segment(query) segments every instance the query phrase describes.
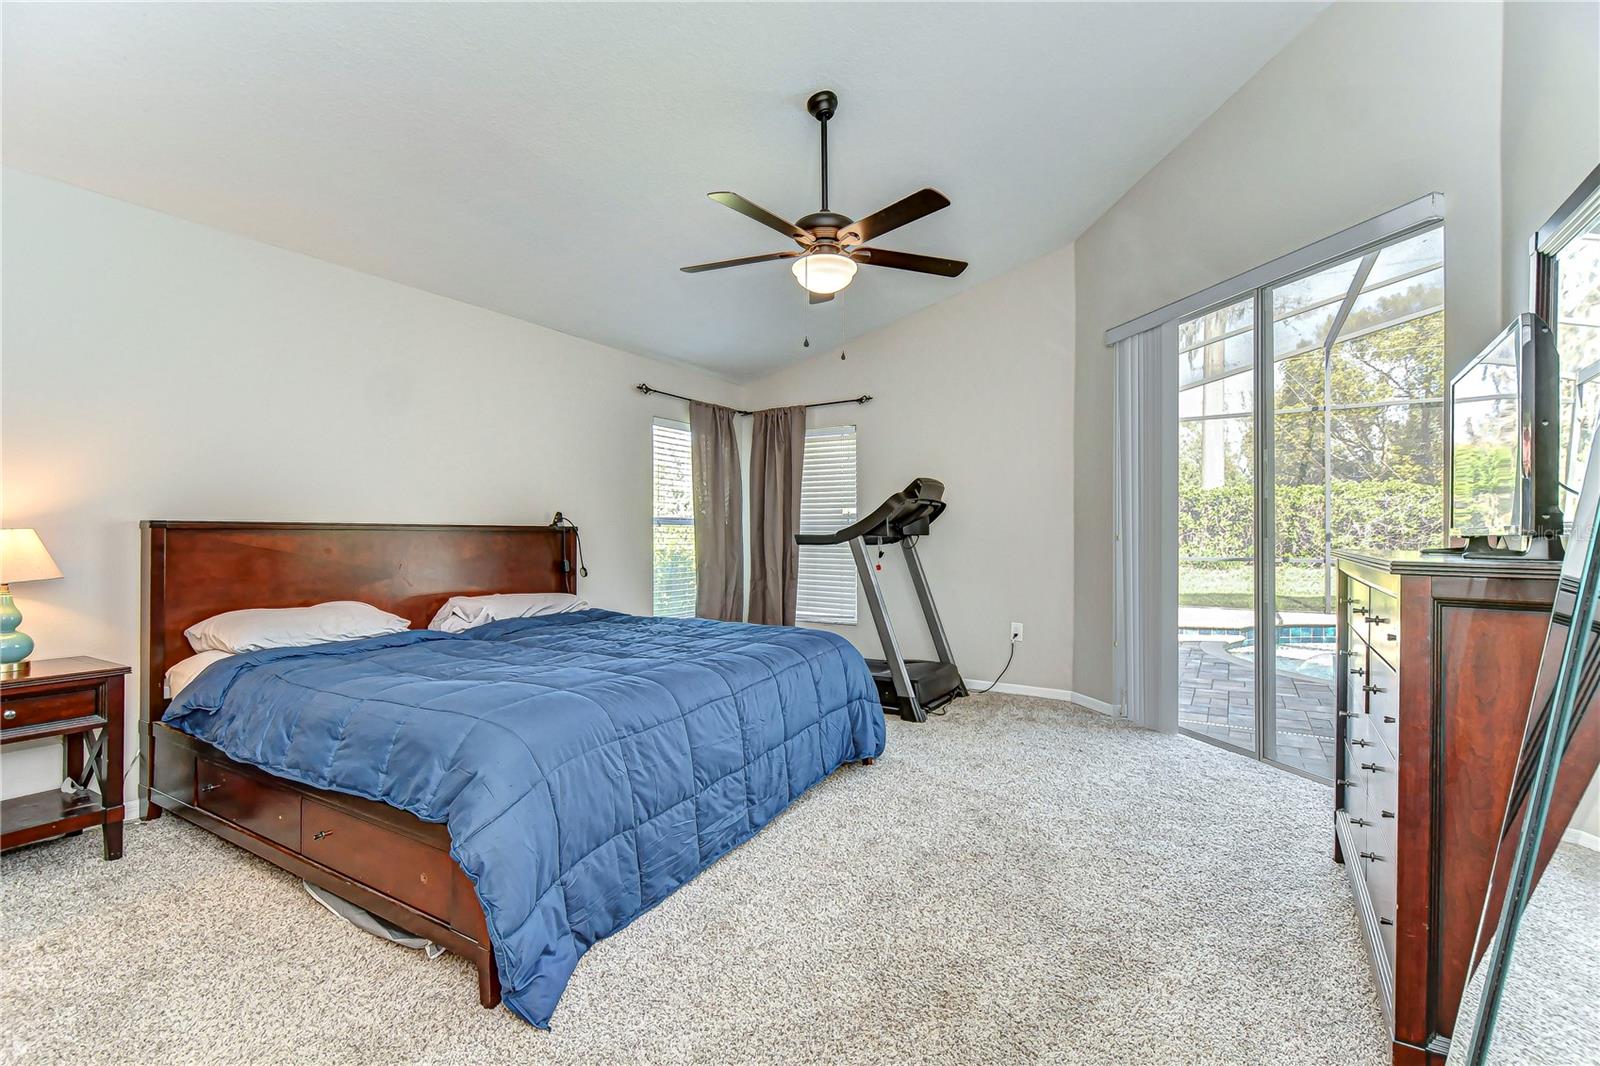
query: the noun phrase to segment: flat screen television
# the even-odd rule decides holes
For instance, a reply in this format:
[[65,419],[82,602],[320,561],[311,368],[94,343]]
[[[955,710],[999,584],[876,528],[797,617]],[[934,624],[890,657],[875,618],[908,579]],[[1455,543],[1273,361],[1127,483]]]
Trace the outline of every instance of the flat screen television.
[[1559,358],[1549,326],[1535,314],[1523,313],[1507,326],[1485,349],[1452,377],[1448,393],[1448,417],[1450,429],[1450,527],[1452,535],[1467,540],[1467,555],[1492,550],[1490,538],[1514,538],[1528,542],[1517,550],[1559,557],[1563,521],[1558,480],[1560,439],[1559,394]]

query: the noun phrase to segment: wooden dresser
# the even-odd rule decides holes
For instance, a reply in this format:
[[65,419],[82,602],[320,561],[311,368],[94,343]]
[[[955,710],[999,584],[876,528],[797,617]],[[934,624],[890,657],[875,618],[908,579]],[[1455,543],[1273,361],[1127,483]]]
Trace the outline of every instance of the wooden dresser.
[[1470,961],[1549,622],[1560,564],[1514,560],[1482,561],[1413,553],[1377,554],[1338,552],[1339,742],[1336,769],[1334,858],[1345,865],[1392,1035],[1394,1063],[1444,1063]]

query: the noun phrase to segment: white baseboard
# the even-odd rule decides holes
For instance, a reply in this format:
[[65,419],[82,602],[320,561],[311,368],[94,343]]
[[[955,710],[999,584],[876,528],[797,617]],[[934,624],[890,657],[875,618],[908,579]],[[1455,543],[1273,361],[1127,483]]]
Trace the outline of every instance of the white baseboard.
[[[1079,707],[1113,717],[1119,717],[1118,709],[1110,704],[1069,690],[1000,682],[991,690],[998,693],[1028,696],[1070,703]],[[990,687],[993,682],[979,679],[963,679],[970,692],[975,694]]]
[[1562,841],[1600,852],[1600,837],[1583,830],[1569,827],[1563,834]]

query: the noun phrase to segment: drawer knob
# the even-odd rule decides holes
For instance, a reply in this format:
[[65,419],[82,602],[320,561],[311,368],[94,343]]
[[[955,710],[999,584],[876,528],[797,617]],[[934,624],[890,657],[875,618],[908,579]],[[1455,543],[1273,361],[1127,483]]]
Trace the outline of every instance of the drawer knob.
[[1372,852],[1359,852],[1359,858],[1373,862],[1380,862],[1385,861],[1382,856]]
[[14,720],[17,716],[18,712],[14,709],[5,709],[3,712],[3,720]]
[[1385,772],[1387,768],[1379,764],[1373,763],[1361,763],[1361,769],[1374,773]]
[[313,836],[313,840],[321,840],[331,835],[333,830],[318,830]]

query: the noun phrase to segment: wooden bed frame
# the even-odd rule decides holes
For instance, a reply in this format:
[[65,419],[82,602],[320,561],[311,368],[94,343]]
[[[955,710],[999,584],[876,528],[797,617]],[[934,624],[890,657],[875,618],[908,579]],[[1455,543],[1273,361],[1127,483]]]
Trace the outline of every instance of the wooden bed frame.
[[340,599],[364,601],[425,627],[448,597],[499,592],[576,592],[573,527],[239,523],[144,521],[142,525],[141,749],[144,757],[140,792],[150,819],[168,810],[302,878],[475,962],[481,1004],[492,1008],[500,1003],[500,983],[486,924],[472,885],[450,856],[447,829],[382,803],[308,787],[235,762],[215,748],[164,724],[163,678],[170,667],[193,654],[183,629],[220,612],[247,608],[303,606]]

